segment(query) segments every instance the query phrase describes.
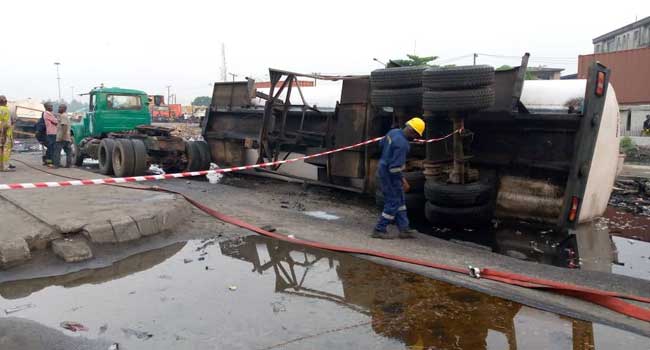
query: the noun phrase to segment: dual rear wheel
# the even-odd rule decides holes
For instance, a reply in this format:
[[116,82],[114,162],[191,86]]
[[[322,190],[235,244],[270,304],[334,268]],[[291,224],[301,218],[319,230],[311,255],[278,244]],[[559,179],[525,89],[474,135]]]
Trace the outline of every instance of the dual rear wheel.
[[148,168],[147,159],[147,152],[143,141],[138,139],[117,139],[105,138],[100,142],[98,159],[100,173],[106,175],[114,175],[118,177],[138,176],[145,175]]

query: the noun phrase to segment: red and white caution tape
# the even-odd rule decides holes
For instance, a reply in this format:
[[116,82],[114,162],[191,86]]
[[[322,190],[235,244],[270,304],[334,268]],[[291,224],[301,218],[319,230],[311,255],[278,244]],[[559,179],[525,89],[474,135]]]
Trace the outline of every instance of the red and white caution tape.
[[[385,137],[382,136],[351,145],[310,155],[289,159],[250,165],[219,169],[177,173],[157,175],[134,176],[130,177],[106,178],[82,180],[73,180],[54,182],[21,183],[5,184],[0,184],[0,190],[11,190],[41,188],[61,187],[106,184],[114,184],[136,182],[171,179],[188,177],[201,176],[212,174],[225,173],[260,168],[264,168],[314,158],[331,154],[374,143],[379,141]],[[440,141],[450,137],[461,130],[457,130],[450,134],[440,138],[425,140],[413,140],[417,142],[426,143]]]

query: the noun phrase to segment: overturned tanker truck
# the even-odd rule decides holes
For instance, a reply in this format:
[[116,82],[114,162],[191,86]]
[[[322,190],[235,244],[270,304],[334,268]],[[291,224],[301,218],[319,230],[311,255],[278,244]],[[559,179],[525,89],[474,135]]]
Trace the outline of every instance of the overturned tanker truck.
[[[423,215],[436,226],[485,224],[491,220],[522,220],[544,224],[566,232],[601,215],[606,208],[617,171],[618,157],[618,106],[614,91],[609,84],[609,69],[597,63],[591,66],[587,80],[557,81],[524,81],[529,54],[525,54],[520,67],[496,71],[488,66],[432,67],[403,67],[380,69],[364,76],[327,76],[270,69],[270,83],[261,88],[252,80],[228,83],[215,83],[211,104],[204,121],[202,133],[210,147],[212,159],[220,165],[234,166],[284,159],[349,145],[383,135],[392,127],[401,127],[412,115],[421,115],[427,123],[426,139],[436,138],[459,131],[441,142],[413,143],[404,175],[411,187],[405,198],[410,215]],[[375,175],[380,151],[377,143],[307,160],[260,170],[265,175],[297,179],[301,181],[362,193],[374,194],[379,206],[383,200]]]

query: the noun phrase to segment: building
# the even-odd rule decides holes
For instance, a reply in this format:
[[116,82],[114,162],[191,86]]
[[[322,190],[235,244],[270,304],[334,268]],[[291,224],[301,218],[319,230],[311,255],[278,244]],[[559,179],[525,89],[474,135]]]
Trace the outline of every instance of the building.
[[611,69],[610,81],[616,93],[620,108],[621,116],[621,134],[627,136],[642,136],[642,128],[643,122],[650,113],[650,47],[605,53],[598,53],[587,55],[580,55],[578,62],[578,79],[586,79],[589,66],[594,62],[599,62]]
[[593,39],[594,53],[602,53],[613,52],[632,49],[645,48],[650,47],[650,16],[649,16],[605,34]]
[[528,76],[538,80],[559,80],[561,77],[561,73],[565,69],[557,68],[540,67],[528,67],[526,72]]

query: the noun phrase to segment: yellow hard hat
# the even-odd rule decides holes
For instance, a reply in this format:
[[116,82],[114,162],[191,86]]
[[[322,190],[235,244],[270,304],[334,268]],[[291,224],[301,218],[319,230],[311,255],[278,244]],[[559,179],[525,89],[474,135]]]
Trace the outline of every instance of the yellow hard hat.
[[416,131],[422,137],[425,129],[425,123],[422,119],[418,117],[413,117],[415,118],[410,119],[406,124]]

